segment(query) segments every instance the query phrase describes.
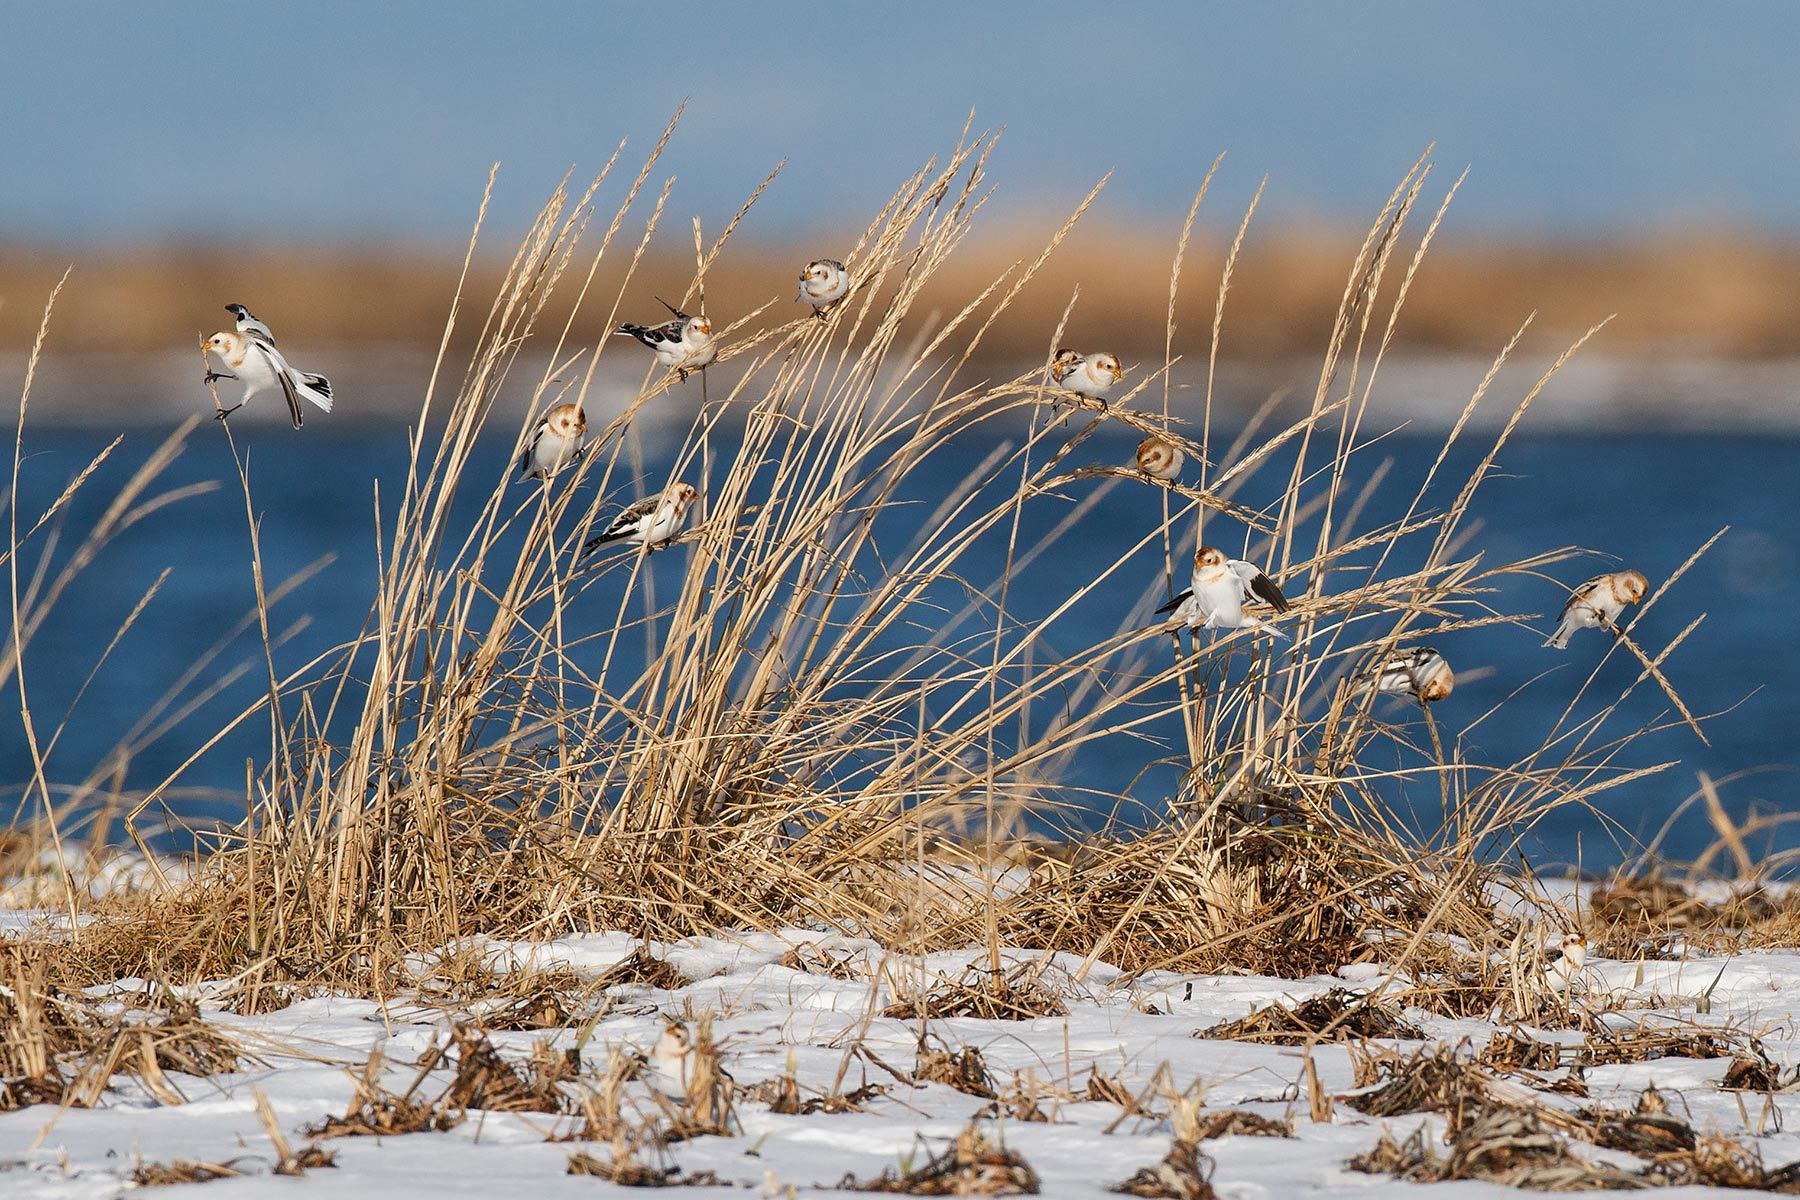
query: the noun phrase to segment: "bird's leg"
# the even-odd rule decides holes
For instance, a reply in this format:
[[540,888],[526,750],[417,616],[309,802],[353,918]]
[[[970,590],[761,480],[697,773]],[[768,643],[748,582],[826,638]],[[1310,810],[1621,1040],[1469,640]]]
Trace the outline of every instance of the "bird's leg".
[[244,402],[240,401],[238,404],[228,408],[223,408],[218,410],[215,415],[215,419],[222,421],[239,409],[243,407]]
[[239,378],[232,374],[215,371],[209,369],[203,378],[203,382],[209,384],[221,379],[230,379],[235,380]]
[[814,313],[815,317],[820,320],[827,320],[827,313],[825,308],[821,307],[822,308],[815,308]]
[[688,375],[687,369],[683,368],[677,368],[678,382],[685,382]]

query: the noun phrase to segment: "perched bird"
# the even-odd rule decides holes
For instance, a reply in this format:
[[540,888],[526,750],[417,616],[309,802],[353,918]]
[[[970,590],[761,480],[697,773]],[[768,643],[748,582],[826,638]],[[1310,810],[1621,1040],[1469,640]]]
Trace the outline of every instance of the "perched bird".
[[1278,614],[1288,611],[1292,606],[1276,584],[1252,563],[1229,559],[1218,548],[1202,546],[1197,552],[1191,587],[1157,610],[1158,613],[1174,613],[1173,621],[1196,627],[1218,629],[1258,628],[1279,634],[1275,626],[1244,613],[1244,605],[1254,600],[1266,601]]
[[1642,573],[1628,569],[1594,577],[1575,588],[1560,611],[1558,629],[1543,645],[1565,650],[1571,635],[1579,629],[1601,627],[1618,633],[1616,622],[1626,606],[1641,600],[1648,590],[1648,581]]
[[329,381],[321,375],[299,371],[290,366],[272,343],[257,336],[223,331],[212,335],[204,345],[206,351],[216,355],[237,374],[209,370],[204,378],[207,383],[220,378],[239,379],[245,386],[240,402],[231,408],[221,410],[217,416],[222,419],[243,406],[251,397],[271,387],[279,387],[287,403],[294,429],[301,428],[304,418],[301,400],[305,399],[327,413],[332,410],[333,394]]
[[1185,454],[1181,447],[1173,442],[1153,434],[1143,439],[1136,449],[1136,463],[1139,470],[1147,475],[1166,481],[1172,481],[1178,477],[1185,463]]
[[[1058,382],[1069,391],[1091,399],[1103,399],[1121,380],[1124,372],[1116,355],[1106,352],[1085,355],[1077,362],[1069,364]],[[1058,352],[1058,361],[1062,360],[1062,352]]]
[[236,331],[247,336],[259,337],[271,345],[275,345],[275,338],[267,325],[250,313],[246,307],[240,304],[229,304],[224,307],[236,318]]
[[1083,357],[1080,352],[1069,348],[1058,349],[1051,363],[1050,372],[1052,381],[1060,386],[1064,383],[1072,371],[1082,363]]
[[658,362],[677,371],[679,379],[685,381],[689,372],[703,369],[713,363],[717,356],[710,320],[704,316],[691,316],[657,298],[673,315],[673,319],[655,326],[646,326],[630,323],[622,325],[615,333],[634,338],[654,351]]
[[1411,696],[1422,704],[1434,703],[1448,697],[1454,688],[1454,673],[1447,661],[1435,649],[1421,646],[1395,653],[1363,676],[1362,691]]
[[1586,937],[1579,933],[1569,933],[1562,939],[1560,946],[1546,951],[1544,969],[1545,980],[1552,990],[1566,991],[1582,973],[1586,963],[1588,946]]
[[685,1097],[692,1078],[693,1045],[688,1029],[681,1023],[668,1024],[646,1058],[652,1084],[672,1098],[679,1100]]
[[531,477],[547,479],[581,458],[586,428],[585,412],[579,403],[564,403],[551,408],[539,421],[523,448],[519,462],[521,479]]
[[849,273],[841,262],[828,258],[811,261],[799,276],[799,292],[795,301],[805,301],[813,307],[816,316],[822,319],[826,316],[825,309],[844,297],[848,293],[851,281]]
[[582,557],[593,554],[599,547],[614,541],[623,540],[655,550],[675,536],[684,523],[688,509],[699,493],[690,485],[678,481],[668,487],[661,496],[647,497],[627,507],[616,516],[603,533],[584,544]]

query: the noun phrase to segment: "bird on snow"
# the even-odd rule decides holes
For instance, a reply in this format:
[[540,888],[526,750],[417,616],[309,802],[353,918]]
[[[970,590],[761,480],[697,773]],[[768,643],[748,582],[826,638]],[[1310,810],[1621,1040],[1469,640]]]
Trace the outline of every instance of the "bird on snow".
[[1278,613],[1288,612],[1292,606],[1276,584],[1258,567],[1245,561],[1228,559],[1222,550],[1202,545],[1197,552],[1191,586],[1159,609],[1158,613],[1173,613],[1172,621],[1198,628],[1219,629],[1264,629],[1272,633],[1281,633],[1274,626],[1244,612],[1244,604],[1258,600],[1267,603]]
[[1648,589],[1648,581],[1642,573],[1629,569],[1596,576],[1573,590],[1559,613],[1559,624],[1554,634],[1543,645],[1564,650],[1574,632],[1587,628],[1606,628],[1618,634],[1617,622],[1624,608],[1642,599]]

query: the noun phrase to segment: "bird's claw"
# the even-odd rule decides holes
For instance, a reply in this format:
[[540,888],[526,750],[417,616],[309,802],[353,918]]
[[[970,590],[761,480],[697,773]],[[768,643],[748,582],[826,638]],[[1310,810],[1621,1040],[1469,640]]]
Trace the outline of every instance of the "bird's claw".
[[203,382],[210,384],[221,379],[234,379],[238,378],[233,374],[208,370],[203,378]]
[[215,420],[224,421],[233,413],[243,406],[242,403],[228,408],[221,408],[216,411],[215,416]]

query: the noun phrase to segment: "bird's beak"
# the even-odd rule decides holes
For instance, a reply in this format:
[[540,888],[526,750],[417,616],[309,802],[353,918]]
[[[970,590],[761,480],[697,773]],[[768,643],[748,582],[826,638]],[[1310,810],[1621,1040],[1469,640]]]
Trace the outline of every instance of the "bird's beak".
[[1122,368],[1117,368],[1115,367],[1112,372],[1115,384],[1123,380],[1123,374]]

